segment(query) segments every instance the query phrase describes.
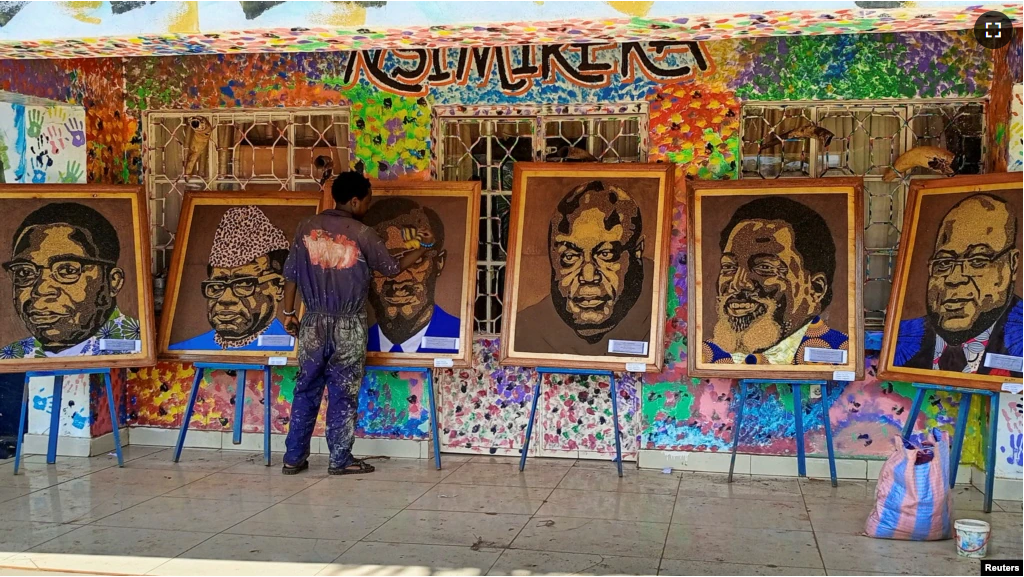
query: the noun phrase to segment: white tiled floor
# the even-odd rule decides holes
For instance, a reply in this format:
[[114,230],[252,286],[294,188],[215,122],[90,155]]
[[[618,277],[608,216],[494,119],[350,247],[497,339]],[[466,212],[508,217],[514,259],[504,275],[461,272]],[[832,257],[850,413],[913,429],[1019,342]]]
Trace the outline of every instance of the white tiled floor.
[[[170,462],[170,449],[133,446],[126,449],[126,467],[119,470],[112,455],[86,459],[64,458],[48,467],[40,455],[26,458],[23,475],[12,477],[13,463],[0,463],[0,575],[108,572],[127,574],[270,575],[365,575],[606,574],[721,575],[977,574],[978,562],[957,558],[952,541],[926,543],[874,540],[860,535],[873,500],[873,482],[841,481],[838,489],[818,480],[740,476],[730,486],[723,475],[630,470],[619,480],[612,464],[534,459],[520,475],[516,459],[446,455],[440,472],[427,460],[376,461],[377,472],[365,476],[328,477],[324,456],[312,457],[310,470],[297,476],[281,476],[279,466],[263,467],[261,454],[195,449],[186,451],[178,465]],[[970,486],[956,487],[957,517],[983,518],[993,526],[990,558],[1022,557],[1022,511],[1020,502],[998,501],[992,514],[981,513],[983,496]]]

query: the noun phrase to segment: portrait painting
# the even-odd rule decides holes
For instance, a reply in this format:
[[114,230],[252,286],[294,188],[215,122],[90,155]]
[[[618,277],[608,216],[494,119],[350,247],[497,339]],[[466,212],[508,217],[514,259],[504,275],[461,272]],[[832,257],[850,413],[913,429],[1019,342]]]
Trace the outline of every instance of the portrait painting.
[[515,166],[511,214],[502,337],[502,364],[511,365],[628,370],[638,372],[659,370],[663,363],[664,306],[673,179],[672,164],[522,163]]
[[755,378],[835,378],[835,371],[842,371],[846,380],[863,377],[863,332],[862,261],[863,249],[862,182],[860,178],[827,178],[688,182],[688,343],[689,374],[700,377]]
[[167,288],[160,326],[158,353],[160,357],[196,361],[268,364],[268,357],[284,357],[289,364],[295,360],[296,339],[285,330],[282,304],[285,284],[284,269],[297,225],[304,219],[317,213],[321,200],[320,192],[273,192],[245,193],[189,192],[184,196],[168,277]]
[[880,373],[882,378],[995,390],[1000,390],[1003,383],[1022,383],[1021,215],[1024,208],[1020,173],[965,176],[914,182],[908,199],[880,359]]
[[151,366],[155,361],[151,261],[146,197],[138,186],[58,185],[0,185],[0,257],[6,278],[0,281],[0,372],[23,372],[30,370]]
[[450,359],[454,367],[470,366],[473,328],[472,308],[475,295],[476,262],[479,224],[480,182],[455,182],[373,181],[373,198],[362,223],[372,228],[385,243],[390,253],[397,259],[418,246],[415,237],[416,230],[430,230],[434,243],[419,260],[392,278],[373,272],[368,297],[367,363],[388,366],[433,366],[434,359]]

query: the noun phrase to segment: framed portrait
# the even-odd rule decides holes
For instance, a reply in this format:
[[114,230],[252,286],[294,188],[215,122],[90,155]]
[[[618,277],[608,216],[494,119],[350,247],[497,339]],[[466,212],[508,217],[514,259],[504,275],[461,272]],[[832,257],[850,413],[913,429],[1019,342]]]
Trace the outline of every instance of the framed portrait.
[[161,358],[211,362],[267,364],[269,357],[285,357],[288,364],[294,364],[296,356],[296,340],[284,327],[283,301],[285,280],[283,272],[297,226],[301,221],[316,214],[321,203],[321,192],[187,192],[183,200],[161,318],[157,353]]
[[510,218],[501,346],[501,364],[510,365],[605,369],[634,372],[659,371],[663,363],[664,306],[674,175],[672,164],[516,163]]
[[0,283],[0,368],[0,372],[23,372],[31,370],[150,366],[155,362],[152,283],[147,201],[141,188],[129,186],[44,184],[40,185],[0,185],[0,257],[5,277]]
[[435,240],[421,259],[394,277],[386,277],[376,272],[371,276],[367,312],[368,320],[367,363],[375,365],[432,367],[435,359],[450,359],[455,367],[466,367],[471,365],[477,251],[481,186],[476,182],[373,181],[373,200],[363,219],[385,242],[390,253],[397,259],[411,249],[405,231],[429,229]]
[[1021,173],[1006,173],[914,181],[908,196],[896,270],[889,303],[879,365],[881,378],[994,390],[999,391],[1003,383],[1022,383],[1021,217],[1023,209]]
[[689,374],[697,377],[820,379],[833,379],[835,370],[863,378],[863,221],[862,206],[863,184],[860,178],[688,181],[688,251],[689,275],[688,310]]

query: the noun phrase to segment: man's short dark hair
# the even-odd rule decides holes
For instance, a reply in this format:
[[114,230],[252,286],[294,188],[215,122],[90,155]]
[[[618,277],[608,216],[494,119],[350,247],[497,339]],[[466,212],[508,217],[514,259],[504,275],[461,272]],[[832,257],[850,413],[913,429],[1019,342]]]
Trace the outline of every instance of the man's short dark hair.
[[443,248],[445,235],[443,222],[435,211],[407,198],[395,197],[387,197],[374,203],[364,216],[362,220],[364,224],[372,228],[381,223],[389,221],[406,214],[410,214],[416,210],[423,210],[435,239],[433,249],[439,251]]
[[89,257],[117,264],[120,256],[120,245],[117,231],[107,218],[93,208],[77,203],[50,203],[28,214],[14,233],[12,245],[14,255],[26,249],[30,243],[28,235],[22,236],[26,230],[35,226],[48,226],[63,223],[76,229],[69,237],[82,246]]
[[371,182],[361,173],[353,171],[347,171],[340,174],[334,179],[331,190],[333,198],[338,205],[343,205],[349,203],[353,198],[364,199],[371,191]]
[[[561,199],[557,206],[555,216],[549,227],[549,235],[556,230],[564,235],[570,232],[569,216],[579,209],[588,193],[608,194],[607,200],[612,209],[604,220],[605,229],[610,230],[615,226],[620,224],[628,231],[629,235],[624,247],[629,253],[633,251],[642,232],[642,219],[640,210],[635,202],[623,192],[621,196],[614,187],[606,187],[602,181],[595,180],[577,186]],[[627,218],[628,222],[622,222],[623,215]]]
[[821,307],[825,307],[831,302],[833,294],[833,281],[836,268],[836,248],[831,231],[826,222],[817,212],[803,204],[782,196],[768,196],[750,202],[739,207],[721,233],[720,240],[720,250],[724,252],[730,236],[735,227],[741,222],[751,220],[780,220],[790,225],[794,232],[794,248],[801,256],[804,268],[810,274],[824,273],[828,282],[828,287],[822,298]]

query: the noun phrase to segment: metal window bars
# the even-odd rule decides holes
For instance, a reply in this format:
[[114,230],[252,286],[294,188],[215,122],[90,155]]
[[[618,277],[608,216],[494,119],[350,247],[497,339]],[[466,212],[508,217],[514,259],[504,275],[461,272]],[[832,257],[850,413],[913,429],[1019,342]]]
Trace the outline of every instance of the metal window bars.
[[[177,227],[182,198],[186,190],[247,191],[319,190],[320,186],[313,171],[313,162],[319,155],[332,158],[335,173],[346,170],[350,162],[349,115],[347,108],[279,108],[281,109],[184,110],[143,112],[143,174],[149,205],[155,291],[158,311],[162,302],[163,277],[166,273]],[[186,173],[185,167],[192,155],[196,156],[194,169]],[[202,142],[204,132],[208,132],[208,141]]]
[[475,332],[483,334],[499,334],[501,326],[509,216],[513,179],[513,167],[516,162],[557,161],[567,154],[589,154],[598,162],[645,162],[647,157],[648,129],[648,111],[646,102],[609,105],[526,106],[439,106],[434,108],[433,139],[436,144],[432,167],[433,177],[440,180],[480,180],[482,186],[480,232],[477,267],[477,296],[474,308]]
[[[829,102],[753,102],[742,105],[741,178],[784,178],[846,176],[863,176],[865,183],[865,327],[870,330],[881,330],[890,291],[907,193],[911,179],[939,177],[921,167],[889,183],[881,178],[901,154],[917,146],[945,147],[956,155],[957,174],[976,174],[984,171],[986,101],[982,99],[955,100],[920,100]],[[832,135],[830,142],[814,135],[817,127],[827,129]]]

